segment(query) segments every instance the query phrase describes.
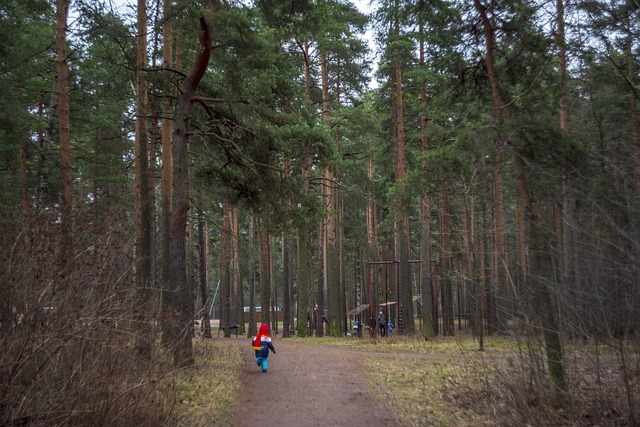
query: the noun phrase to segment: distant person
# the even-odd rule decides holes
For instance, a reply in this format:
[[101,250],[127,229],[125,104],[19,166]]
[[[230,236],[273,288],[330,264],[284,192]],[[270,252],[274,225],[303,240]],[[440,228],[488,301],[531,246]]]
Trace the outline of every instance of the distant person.
[[380,334],[381,336],[385,336],[386,327],[387,327],[386,323],[386,319],[384,315],[382,309],[379,313],[377,320],[379,328]]
[[360,322],[356,319],[353,326],[354,331],[354,335],[359,337],[360,335],[361,337],[360,328]]
[[260,327],[258,333],[252,342],[253,348],[255,352],[256,361],[257,365],[261,367],[262,372],[267,372],[268,366],[269,349],[276,355],[276,352],[271,340],[269,325],[264,322]]
[[389,320],[387,324],[388,328],[388,336],[391,337],[394,326],[391,320]]

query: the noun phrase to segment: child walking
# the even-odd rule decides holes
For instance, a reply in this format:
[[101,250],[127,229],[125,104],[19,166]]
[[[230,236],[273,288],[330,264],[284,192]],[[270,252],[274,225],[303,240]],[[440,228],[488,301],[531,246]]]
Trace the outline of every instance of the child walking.
[[262,372],[267,372],[268,366],[268,362],[269,350],[271,350],[275,355],[276,353],[275,349],[271,341],[269,325],[264,323],[260,326],[258,334],[255,337],[252,343],[255,352],[256,362],[261,368]]

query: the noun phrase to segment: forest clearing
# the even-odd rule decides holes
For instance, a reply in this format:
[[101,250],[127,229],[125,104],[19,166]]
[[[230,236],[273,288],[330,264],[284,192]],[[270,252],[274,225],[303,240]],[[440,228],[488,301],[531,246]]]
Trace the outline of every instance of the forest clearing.
[[[304,425],[306,413],[335,425],[443,425],[639,425],[640,400],[640,8],[634,0],[155,0],[3,0],[0,4],[0,337],[0,426],[149,426],[254,424],[254,408],[288,424]],[[268,351],[271,337],[280,351],[269,358],[251,353],[250,337],[257,351]]]

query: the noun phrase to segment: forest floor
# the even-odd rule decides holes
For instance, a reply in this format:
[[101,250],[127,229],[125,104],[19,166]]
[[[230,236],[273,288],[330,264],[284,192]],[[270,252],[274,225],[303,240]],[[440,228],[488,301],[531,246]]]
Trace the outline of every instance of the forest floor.
[[382,401],[376,399],[365,375],[365,368],[360,364],[358,356],[363,353],[345,348],[296,342],[284,339],[273,340],[277,354],[270,354],[268,371],[263,373],[257,365],[248,339],[230,340],[241,347],[245,359],[242,385],[235,415],[235,425],[239,427],[263,425],[286,426],[396,426],[400,425]]
[[197,363],[180,384],[180,412],[184,417],[179,426],[237,426],[274,425],[278,427],[299,426],[491,426],[632,426],[640,417],[640,350],[634,346],[627,347],[625,368],[614,350],[583,344],[566,346],[566,374],[571,394],[569,407],[559,409],[548,406],[543,354],[533,341],[525,345],[508,336],[485,337],[484,351],[478,351],[478,343],[472,337],[464,335],[428,340],[404,337],[364,338],[273,338],[277,354],[270,354],[268,372],[263,373],[256,363],[250,339],[243,335],[224,338],[214,333],[214,340],[196,340]]

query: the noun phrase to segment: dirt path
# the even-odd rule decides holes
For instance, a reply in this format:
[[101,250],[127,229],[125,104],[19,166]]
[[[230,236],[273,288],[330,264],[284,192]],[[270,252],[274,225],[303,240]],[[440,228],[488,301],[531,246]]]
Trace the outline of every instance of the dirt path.
[[383,427],[399,425],[386,408],[375,400],[354,352],[325,346],[288,341],[284,339],[275,339],[274,344],[277,354],[269,356],[269,371],[263,374],[255,362],[249,339],[231,340],[244,351],[245,359],[243,384],[235,417],[237,427],[250,427],[262,425],[271,425],[279,427],[334,426],[379,426]]

